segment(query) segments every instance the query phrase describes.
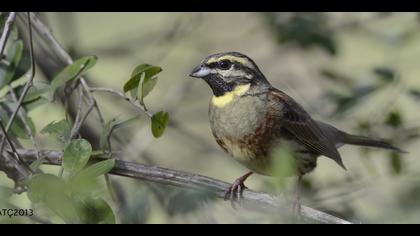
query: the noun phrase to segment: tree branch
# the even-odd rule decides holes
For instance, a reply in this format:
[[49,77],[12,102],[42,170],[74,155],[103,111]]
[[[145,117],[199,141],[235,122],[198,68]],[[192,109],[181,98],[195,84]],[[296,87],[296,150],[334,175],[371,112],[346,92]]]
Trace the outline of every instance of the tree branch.
[[93,92],[105,92],[116,95],[117,96],[121,98],[125,101],[131,104],[131,105],[135,107],[143,113],[147,115],[147,116],[151,118],[154,115],[144,108],[145,107],[131,100],[121,92],[118,91],[111,88],[90,88],[90,91]]
[[[73,60],[71,57],[64,49],[55,38],[48,27],[46,26],[36,14],[30,12],[30,17],[32,21],[34,29],[38,32],[43,41],[47,43],[56,56],[59,61],[68,65],[72,64]],[[86,93],[85,94],[89,101],[89,105],[90,103],[96,111],[99,117],[99,120],[102,126],[104,126],[104,120],[103,115],[97,104],[97,101],[91,93],[90,89],[83,75],[79,80],[81,85],[83,89]]]
[[[225,192],[230,185],[225,182],[201,175],[180,171],[159,167],[140,164],[120,160],[116,160],[114,168],[108,174],[128,177],[138,179],[179,187],[202,191],[207,191],[215,195],[220,198],[224,198]],[[243,194],[243,206],[255,209],[255,207],[268,211],[275,212],[286,212],[290,213],[290,206],[289,202],[281,198],[270,195],[266,193],[257,192],[246,189]],[[350,222],[311,208],[302,205],[302,220],[309,222],[339,224],[352,224]],[[53,165],[61,165],[62,152],[43,150],[41,155],[44,156],[43,163]],[[36,150],[25,150],[19,149],[19,154],[28,161],[36,161]]]
[[[31,24],[29,17],[29,12],[28,14],[28,25],[29,35],[30,49],[31,65],[32,65],[31,69],[31,73],[27,83],[25,85],[16,107],[14,111],[10,117],[5,128],[2,123],[0,124],[2,131],[4,135],[0,139],[0,156],[4,155],[3,154],[3,150],[6,139],[10,146],[14,151],[13,155],[22,166],[30,172],[34,173],[30,167],[25,161],[21,159],[17,152],[16,153],[14,145],[8,136],[8,132],[13,122],[16,117],[24,99],[28,91],[32,84],[35,74],[35,67],[33,55],[32,33]],[[11,12],[8,17],[0,41],[0,58],[2,58],[4,50],[6,46],[7,41],[10,34],[11,28],[16,18],[16,12]],[[21,176],[27,176],[24,172]]]
[[11,30],[11,26],[12,26],[15,20],[16,16],[16,12],[10,12],[5,24],[2,35],[0,39],[0,59],[3,58],[3,53],[5,49],[8,38]]
[[[29,43],[30,52],[31,64],[31,72],[29,75],[28,81],[26,83],[20,96],[15,109],[10,118],[5,128],[5,136],[7,136],[7,133],[11,127],[17,115],[25,97],[29,90],[32,86],[35,75],[35,63],[33,53],[32,31],[32,27],[29,12],[27,14],[28,25]],[[2,153],[4,146],[5,142],[5,138],[3,136],[0,143],[0,153]]]
[[[30,127],[26,118],[27,117],[28,117],[26,112],[25,109],[21,108],[18,114],[23,123],[25,127],[26,132],[28,135],[31,142],[33,146],[37,151],[37,158],[39,159],[41,158],[39,154],[39,147],[36,141],[33,133]],[[12,86],[10,86],[9,92],[14,102],[18,103],[18,99],[16,94]]]

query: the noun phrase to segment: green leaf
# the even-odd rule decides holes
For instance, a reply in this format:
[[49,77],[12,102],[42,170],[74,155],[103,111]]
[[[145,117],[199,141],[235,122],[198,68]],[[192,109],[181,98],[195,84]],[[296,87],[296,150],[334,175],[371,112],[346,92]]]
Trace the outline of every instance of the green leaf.
[[141,94],[139,94],[140,100],[140,104],[144,105],[144,99],[153,89],[157,83],[158,79],[157,77],[148,77],[146,75],[141,85]]
[[373,69],[373,73],[377,75],[383,82],[391,82],[396,78],[395,73],[395,71],[390,68],[384,67],[378,67]]
[[76,174],[83,169],[83,168],[87,163],[90,157],[92,152],[92,148],[89,142],[83,139],[76,139],[78,140],[74,140],[65,148],[63,156],[63,161],[64,171],[67,175],[68,176],[72,176]]
[[263,13],[268,21],[270,27],[273,28],[269,31],[277,38],[278,42],[283,44],[286,43],[292,44],[300,47],[303,49],[308,49],[314,47],[318,47],[324,50],[333,56],[336,55],[338,50],[335,32],[328,23],[329,17],[326,13],[316,12],[298,12],[287,14],[279,13]]
[[101,184],[99,183],[98,178],[91,178],[87,176],[84,176],[80,174],[83,170],[82,171],[67,180],[66,191],[70,193],[74,197],[98,197],[102,195],[103,193],[103,189]]
[[66,141],[70,138],[71,128],[69,124],[66,120],[65,121],[64,119],[57,122],[54,121],[50,123],[45,127],[41,130],[41,134],[48,134],[53,135],[59,138],[62,138],[64,142],[65,141]]
[[351,94],[344,94],[331,91],[326,92],[325,96],[330,99],[334,101],[336,104],[335,113],[337,114],[341,114],[349,110],[357,105],[364,100],[361,98],[363,98],[373,93],[377,88],[377,86],[371,85],[366,85],[364,86],[360,86],[352,88]]
[[2,186],[0,186],[0,208],[6,207],[5,206],[5,205],[8,201],[9,197],[11,197],[13,194],[13,189],[8,187]]
[[13,81],[20,78],[26,74],[29,70],[31,67],[31,60],[30,56],[29,51],[24,48],[22,54],[21,59],[17,66],[11,81]]
[[66,194],[65,189],[66,184],[64,180],[54,175],[48,174],[36,174],[31,179],[28,184],[28,198],[34,203],[41,203],[48,207],[52,211],[62,218],[65,222],[70,223],[76,223],[80,221],[77,211],[77,209],[72,199]]
[[1,12],[0,12],[0,31],[4,31],[3,30],[5,24],[6,18],[5,13]]
[[[11,132],[17,137],[23,139],[29,139],[29,135],[27,134],[26,129],[24,122],[21,118],[19,114],[15,119],[11,127]],[[9,102],[5,102],[0,105],[0,116],[2,121],[4,125],[6,125],[9,119],[8,115],[9,111],[14,110],[17,104]],[[29,116],[25,116],[26,122],[30,129],[33,135],[36,133],[36,129],[34,124],[32,120]]]
[[409,95],[413,96],[411,97],[418,101],[420,101],[420,90],[414,89],[410,89],[408,93],[409,93]]
[[87,199],[79,200],[79,212],[81,212],[82,220],[83,218],[83,223],[90,224],[115,224],[116,222],[114,214],[112,209],[106,201],[101,198],[91,198]]
[[348,76],[338,72],[330,69],[325,68],[321,70],[320,73],[323,76],[321,77],[327,79],[330,81],[334,82],[343,86],[347,86],[349,87],[353,85],[353,79],[349,77]]
[[43,161],[41,157],[40,159],[38,159],[34,161],[30,164],[30,166],[32,170],[36,170],[41,166]]
[[20,40],[16,41],[12,41],[8,43],[12,44],[6,48],[6,50],[5,55],[6,55],[5,59],[0,61],[0,89],[4,87],[10,83],[14,77],[15,73],[20,62],[22,58],[23,50],[23,42]]
[[160,67],[147,64],[141,64],[134,69],[129,80],[125,84],[123,88],[124,93],[130,91],[131,95],[134,99],[140,98],[141,105],[143,104],[143,100],[152,90],[155,86],[157,82],[157,78],[155,76],[163,70]]
[[342,113],[348,110],[353,107],[357,104],[357,100],[356,98],[352,96],[348,96],[344,95],[345,96],[338,97],[338,99],[336,101],[337,104],[336,108],[335,113]]
[[150,92],[152,90],[156,83],[156,80],[154,80],[158,78],[154,77],[162,71],[161,67],[155,66],[150,66],[144,70],[145,76],[142,85],[142,91],[143,97],[146,97]]
[[276,177],[272,180],[275,181],[274,185],[280,189],[284,189],[287,178],[296,174],[296,167],[297,163],[295,158],[290,150],[290,148],[286,146],[282,146],[282,147],[277,148],[273,151],[272,156],[273,163],[272,172],[274,177]]
[[[20,116],[19,117],[15,119],[11,128],[12,132],[19,138],[25,139],[29,139],[30,138],[28,134],[24,123]],[[34,123],[31,117],[27,116],[25,118],[28,126],[31,131],[31,132],[34,136],[36,132],[36,128]]]
[[98,188],[98,183],[96,178],[107,173],[112,169],[115,164],[115,159],[109,159],[94,164],[82,170],[75,175],[70,178],[68,184],[67,189],[74,194],[78,196],[93,196],[97,195],[97,192],[100,192]]
[[[41,97],[48,98],[47,93],[49,89],[49,84],[45,82],[38,81],[34,81],[33,84],[28,91],[23,101],[24,103],[28,103],[35,100],[40,98]],[[20,85],[14,89],[17,97],[20,97],[23,91],[24,87],[24,85]]]
[[7,187],[3,186],[0,186],[0,199],[4,199],[8,198],[13,195],[13,191],[14,192],[12,188]]
[[75,178],[89,179],[93,179],[107,173],[113,168],[115,164],[115,160],[113,159],[109,159],[107,160],[101,161],[90,166],[82,170]]
[[49,103],[49,100],[41,97],[34,100],[24,103],[23,104],[24,109],[28,112],[35,109],[36,108],[47,103]]
[[385,121],[385,125],[386,124],[392,127],[396,128],[400,127],[403,123],[403,121],[401,115],[398,111],[391,111],[387,116]]
[[86,56],[74,61],[74,63],[68,66],[55,76],[51,83],[50,88],[51,95],[53,95],[57,88],[58,88],[68,82],[79,78],[84,74],[91,68],[96,64],[97,58],[96,56]]
[[400,154],[394,152],[389,155],[391,156],[390,163],[391,169],[393,173],[397,175],[401,173],[403,166],[403,164],[401,159],[401,155],[398,155]]
[[131,90],[136,89],[138,88],[141,78],[142,75],[145,69],[146,69],[151,66],[147,64],[141,64],[134,69],[129,80],[125,83],[123,89],[124,93],[125,93]]
[[44,202],[49,197],[49,193],[52,192],[64,192],[64,188],[65,184],[64,180],[54,175],[50,174],[35,174],[30,180],[28,184],[28,197],[31,201],[35,203]]
[[166,127],[168,123],[169,118],[169,114],[167,112],[161,111],[159,112],[154,114],[151,119],[151,128],[153,136],[156,138],[160,137],[163,134]]
[[[41,105],[42,105],[48,102],[49,94],[48,95],[49,88],[49,84],[42,82],[38,81],[34,81],[33,85],[28,91],[27,95],[26,95],[22,105],[26,111],[30,111]],[[24,86],[19,86],[15,89],[18,97],[20,97],[21,94]]]

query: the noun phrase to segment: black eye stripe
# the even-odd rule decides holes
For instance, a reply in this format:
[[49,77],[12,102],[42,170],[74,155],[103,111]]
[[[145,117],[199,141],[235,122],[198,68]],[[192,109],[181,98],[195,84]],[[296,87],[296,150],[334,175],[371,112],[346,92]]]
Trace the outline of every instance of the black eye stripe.
[[207,64],[207,67],[212,69],[217,67],[217,62],[212,62],[214,63]]
[[244,65],[238,62],[234,62],[234,68],[237,69],[241,69],[246,68]]

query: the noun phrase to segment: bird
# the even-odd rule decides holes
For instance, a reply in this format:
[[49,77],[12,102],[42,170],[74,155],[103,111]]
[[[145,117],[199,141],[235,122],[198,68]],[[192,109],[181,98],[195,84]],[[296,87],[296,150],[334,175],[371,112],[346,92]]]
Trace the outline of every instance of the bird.
[[406,152],[380,139],[350,134],[331,125],[314,119],[300,104],[287,94],[271,85],[254,61],[249,57],[239,52],[223,52],[209,55],[202,60],[192,71],[188,76],[202,79],[208,84],[212,91],[213,95],[210,101],[208,113],[212,133],[218,145],[227,153],[250,170],[244,175],[236,179],[226,191],[225,200],[232,199],[235,195],[239,198],[246,187],[244,183],[247,178],[254,173],[268,176],[273,175],[273,158],[282,158],[271,155],[275,149],[281,147],[287,147],[293,156],[296,163],[294,173],[298,177],[297,188],[293,204],[293,210],[299,214],[301,209],[299,187],[302,181],[302,177],[317,168],[317,157],[324,156],[333,160],[342,168],[346,169],[338,149],[346,144],[387,149],[398,152]]

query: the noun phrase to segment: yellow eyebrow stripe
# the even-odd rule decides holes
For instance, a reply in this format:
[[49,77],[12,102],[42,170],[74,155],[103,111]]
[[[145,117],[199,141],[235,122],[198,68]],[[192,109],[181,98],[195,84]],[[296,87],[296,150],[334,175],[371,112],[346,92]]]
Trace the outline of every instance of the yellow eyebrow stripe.
[[221,57],[215,58],[210,58],[207,62],[207,63],[211,63],[220,61],[224,60],[228,60],[232,62],[238,62],[250,68],[254,68],[254,66],[246,58],[238,57],[230,55],[226,55]]

